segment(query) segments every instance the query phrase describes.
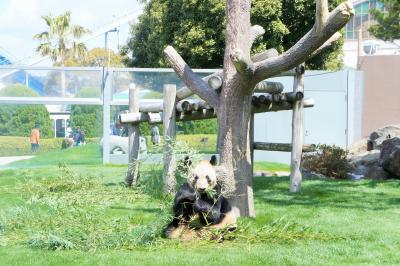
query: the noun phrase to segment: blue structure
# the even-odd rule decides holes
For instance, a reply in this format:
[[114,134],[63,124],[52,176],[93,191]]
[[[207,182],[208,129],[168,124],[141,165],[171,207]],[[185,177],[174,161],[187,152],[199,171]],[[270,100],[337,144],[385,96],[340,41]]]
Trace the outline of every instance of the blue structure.
[[[9,82],[14,83],[27,84],[27,86],[40,95],[44,95],[44,88],[43,84],[31,75],[27,73],[23,70],[18,70],[20,71],[14,72],[8,76]],[[5,56],[0,54],[0,65],[10,65],[13,63]]]

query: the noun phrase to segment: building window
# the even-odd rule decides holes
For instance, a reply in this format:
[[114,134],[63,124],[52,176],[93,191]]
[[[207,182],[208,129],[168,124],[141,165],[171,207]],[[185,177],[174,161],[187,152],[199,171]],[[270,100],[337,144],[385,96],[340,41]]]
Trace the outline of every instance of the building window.
[[345,36],[346,39],[357,39],[359,30],[362,29],[362,36],[364,39],[373,38],[373,36],[369,33],[368,28],[374,24],[374,18],[369,14],[369,10],[377,8],[383,10],[384,8],[383,3],[375,0],[366,0],[364,1],[355,1],[354,6],[355,14],[349,23],[346,25],[345,30],[346,33]]

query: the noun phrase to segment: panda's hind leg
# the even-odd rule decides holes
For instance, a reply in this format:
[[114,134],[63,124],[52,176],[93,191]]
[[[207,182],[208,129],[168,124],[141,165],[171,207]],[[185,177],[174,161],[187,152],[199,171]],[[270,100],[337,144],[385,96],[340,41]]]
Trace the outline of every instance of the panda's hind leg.
[[226,213],[225,212],[224,218],[217,224],[211,225],[206,227],[213,229],[221,229],[228,228],[228,230],[232,230],[236,229],[236,216],[232,210]]
[[172,239],[185,241],[189,241],[195,238],[196,236],[196,232],[191,228],[190,228],[188,224],[181,224],[176,227],[174,226],[169,226],[171,227],[167,228],[166,233],[167,238]]

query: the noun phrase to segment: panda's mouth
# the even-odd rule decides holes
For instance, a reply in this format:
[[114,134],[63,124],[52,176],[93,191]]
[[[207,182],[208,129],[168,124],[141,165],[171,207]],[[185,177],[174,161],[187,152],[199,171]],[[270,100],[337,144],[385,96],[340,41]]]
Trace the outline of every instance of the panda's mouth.
[[202,194],[207,190],[204,188],[197,188],[197,191],[201,194]]

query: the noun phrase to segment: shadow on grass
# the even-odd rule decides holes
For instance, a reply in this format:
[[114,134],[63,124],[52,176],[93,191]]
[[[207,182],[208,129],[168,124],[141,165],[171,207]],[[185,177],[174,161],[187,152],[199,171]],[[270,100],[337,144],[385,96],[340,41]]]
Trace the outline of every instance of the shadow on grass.
[[392,208],[400,203],[399,193],[395,191],[400,185],[400,180],[389,180],[385,181],[367,180],[358,181],[344,180],[316,179],[309,179],[303,180],[302,188],[302,192],[295,194],[289,192],[289,177],[254,177],[254,188],[256,201],[278,206],[309,206],[315,208],[321,208],[328,207],[354,209],[359,209],[380,210]]

